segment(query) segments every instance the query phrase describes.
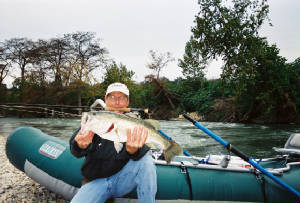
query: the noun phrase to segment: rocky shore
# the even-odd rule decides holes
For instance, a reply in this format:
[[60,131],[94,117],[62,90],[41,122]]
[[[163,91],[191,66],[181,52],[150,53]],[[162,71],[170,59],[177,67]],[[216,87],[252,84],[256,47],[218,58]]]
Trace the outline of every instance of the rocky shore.
[[7,158],[5,153],[5,149],[6,137],[0,135],[0,164],[1,162],[0,171],[0,203],[31,203],[35,202],[42,203],[66,203],[70,202],[60,196],[50,191],[44,187],[39,184],[35,182],[24,174],[24,173],[17,169],[11,164]]
[[[199,114],[200,113],[195,112],[191,112],[186,114],[191,117],[193,119],[197,121],[205,121],[205,120],[204,116]],[[171,118],[170,120],[175,121],[186,121],[186,120],[183,115],[184,114],[180,114],[179,116],[175,118]]]

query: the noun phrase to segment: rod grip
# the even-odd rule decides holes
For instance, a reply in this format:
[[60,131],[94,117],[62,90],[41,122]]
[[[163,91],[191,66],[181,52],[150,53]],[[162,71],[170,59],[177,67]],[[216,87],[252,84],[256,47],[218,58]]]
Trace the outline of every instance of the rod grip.
[[249,157],[247,155],[240,151],[235,147],[229,143],[226,148],[230,151],[232,152],[247,162],[249,162]]
[[109,107],[105,107],[105,110],[110,111],[120,111],[125,112],[129,112],[132,110],[129,108],[119,108]]
[[131,108],[131,111],[135,111],[142,112],[146,114],[150,113],[149,112],[149,109],[135,108]]
[[147,114],[149,113],[149,110],[147,109],[131,108],[119,108],[109,107],[105,107],[105,110],[110,111],[118,111],[127,112],[136,111],[143,112]]

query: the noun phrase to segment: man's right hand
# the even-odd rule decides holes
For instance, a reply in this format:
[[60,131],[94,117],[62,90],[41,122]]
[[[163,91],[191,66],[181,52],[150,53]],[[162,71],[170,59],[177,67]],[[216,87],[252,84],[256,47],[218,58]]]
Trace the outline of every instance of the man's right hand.
[[77,142],[78,147],[82,149],[86,149],[89,145],[90,144],[92,143],[92,140],[94,136],[94,132],[90,131],[85,131],[84,133],[81,129],[75,137],[75,141]]

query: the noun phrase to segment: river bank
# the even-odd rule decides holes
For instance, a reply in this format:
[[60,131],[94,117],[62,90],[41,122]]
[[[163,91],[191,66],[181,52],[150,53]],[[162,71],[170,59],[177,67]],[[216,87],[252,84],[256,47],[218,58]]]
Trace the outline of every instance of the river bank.
[[45,203],[67,203],[70,202],[66,200],[37,183],[28,177],[22,172],[14,167],[9,161],[6,156],[5,151],[6,136],[0,136],[0,161],[1,165],[0,170],[0,203],[30,203],[34,202]]

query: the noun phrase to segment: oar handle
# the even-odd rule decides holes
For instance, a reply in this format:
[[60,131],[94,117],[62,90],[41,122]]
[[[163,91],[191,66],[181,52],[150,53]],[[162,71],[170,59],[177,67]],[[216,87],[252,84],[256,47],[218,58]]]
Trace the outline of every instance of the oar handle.
[[260,171],[266,175],[274,181],[290,191],[300,198],[300,193],[296,190],[282,181],[266,170],[261,166],[254,161],[246,155],[233,146],[229,143],[225,141],[221,138],[213,133],[209,130],[203,126],[201,124],[190,117],[188,115],[184,114],[183,116],[197,127],[206,133],[220,143],[230,151],[232,152],[247,162]]
[[132,108],[119,108],[109,107],[105,107],[105,110],[110,111],[119,111],[126,112],[130,112],[134,111],[143,112],[147,114],[149,113],[149,110],[148,109]]
[[240,151],[235,147],[229,143],[226,147],[228,150],[229,151],[233,152],[235,154],[247,162],[249,161],[249,157],[247,155]]

